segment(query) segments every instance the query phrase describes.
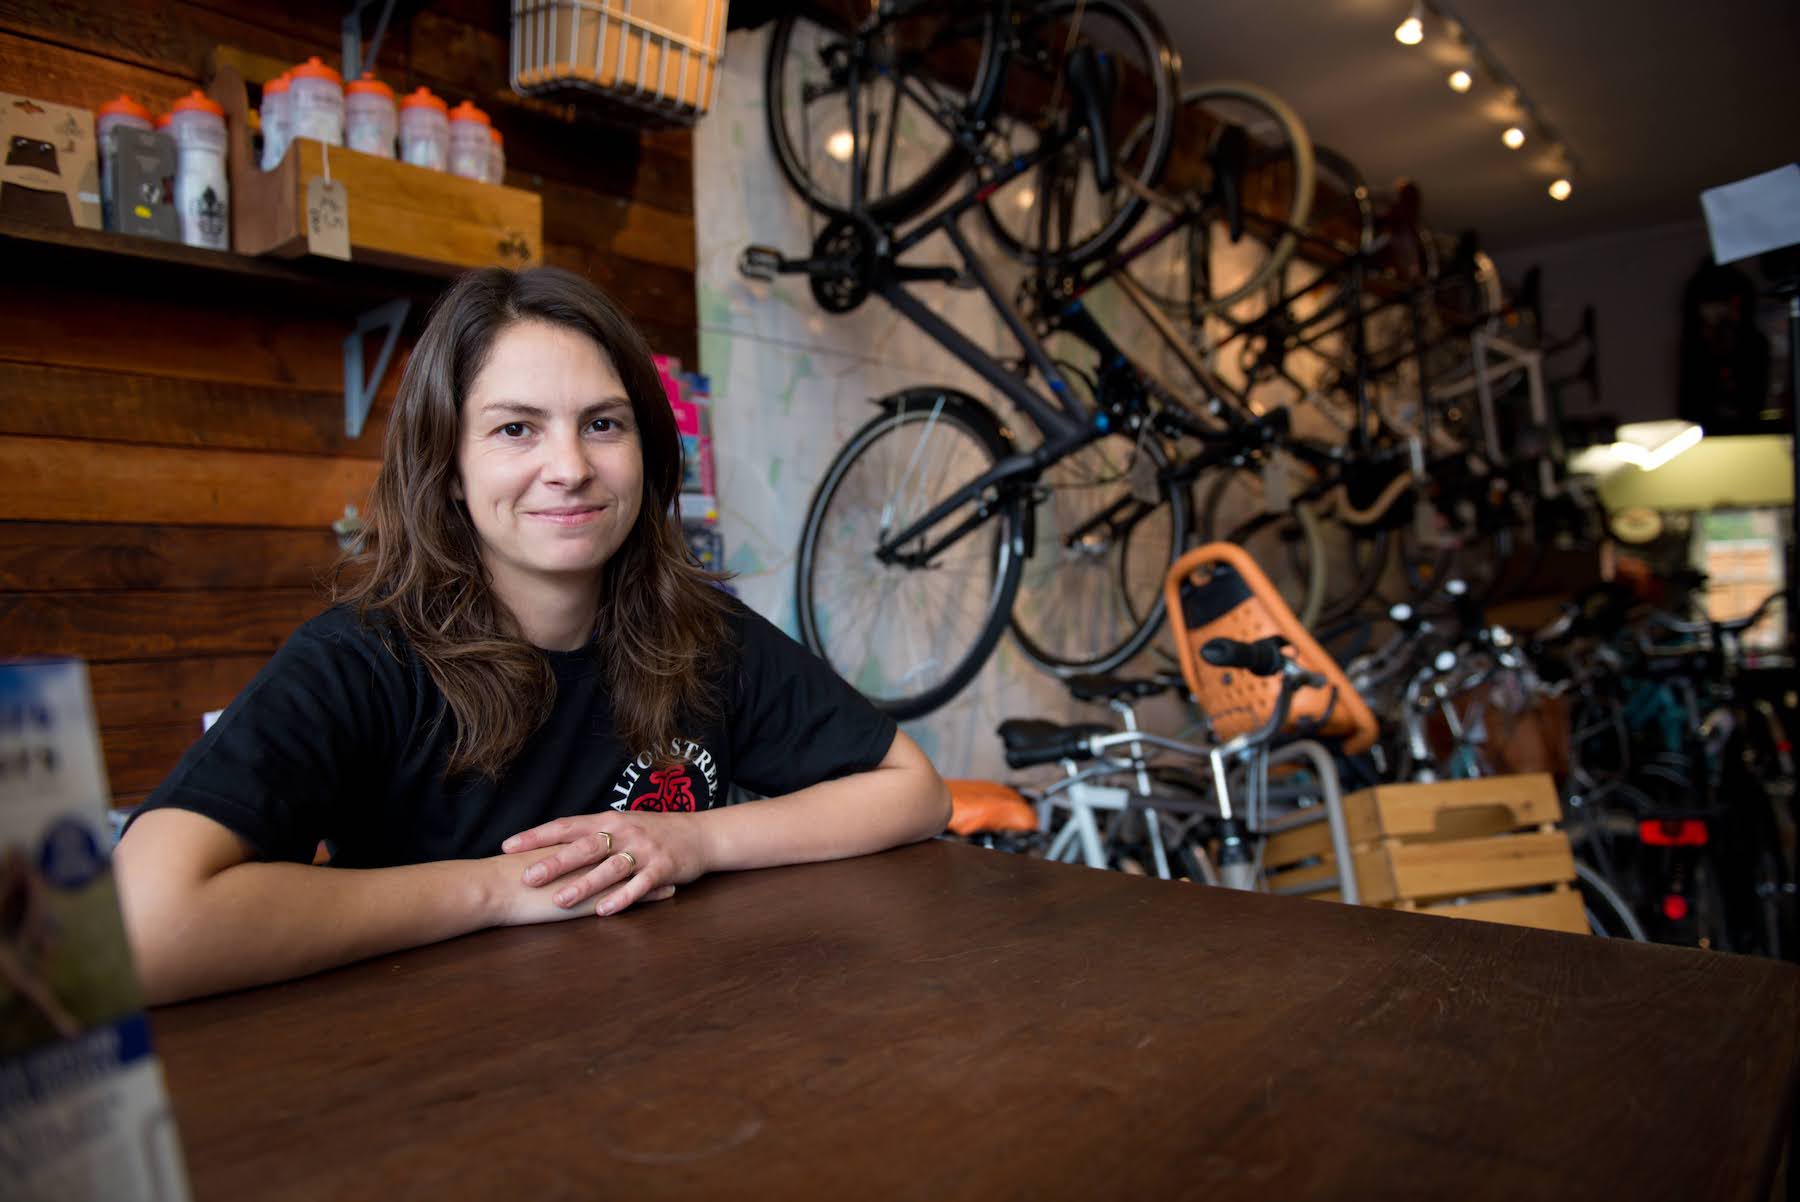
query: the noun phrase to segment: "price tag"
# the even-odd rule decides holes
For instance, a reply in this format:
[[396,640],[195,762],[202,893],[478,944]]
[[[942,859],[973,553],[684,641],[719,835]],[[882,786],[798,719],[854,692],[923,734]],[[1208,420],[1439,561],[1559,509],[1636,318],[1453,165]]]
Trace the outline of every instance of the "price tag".
[[313,177],[308,180],[305,200],[307,249],[308,253],[347,261],[351,258],[347,190],[341,180]]

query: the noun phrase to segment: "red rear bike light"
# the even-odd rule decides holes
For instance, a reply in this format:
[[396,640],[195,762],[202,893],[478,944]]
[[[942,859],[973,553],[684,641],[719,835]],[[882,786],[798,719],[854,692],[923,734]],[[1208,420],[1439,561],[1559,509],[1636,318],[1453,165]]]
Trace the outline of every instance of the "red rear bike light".
[[1663,819],[1640,820],[1639,827],[1639,837],[1641,842],[1647,845],[1663,847],[1686,846],[1704,846],[1708,841],[1708,834],[1705,822],[1698,819],[1667,820]]

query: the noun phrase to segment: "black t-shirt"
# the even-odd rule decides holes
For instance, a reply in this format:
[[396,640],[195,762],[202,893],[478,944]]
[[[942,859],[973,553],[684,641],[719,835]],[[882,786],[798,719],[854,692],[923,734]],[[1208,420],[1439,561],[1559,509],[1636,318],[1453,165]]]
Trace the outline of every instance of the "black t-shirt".
[[677,741],[670,757],[624,746],[616,736],[599,648],[546,653],[558,686],[554,709],[497,782],[470,772],[443,779],[456,721],[426,668],[399,634],[380,634],[344,607],[335,608],[303,624],[185,757],[140,810],[176,807],[211,817],[248,841],[263,859],[309,862],[320,839],[331,841],[336,866],[376,867],[497,855],[504,838],[552,819],[606,810],[698,810],[724,803],[731,782],[774,796],[878,765],[893,741],[896,725],[813,656],[758,615],[734,604],[729,619],[735,647],[720,676],[721,716]]

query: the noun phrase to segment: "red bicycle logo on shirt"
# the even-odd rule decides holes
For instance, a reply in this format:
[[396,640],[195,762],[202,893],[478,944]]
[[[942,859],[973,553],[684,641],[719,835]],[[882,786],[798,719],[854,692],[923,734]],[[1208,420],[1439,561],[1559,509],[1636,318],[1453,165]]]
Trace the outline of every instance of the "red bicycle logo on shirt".
[[653,790],[634,800],[630,808],[639,811],[664,812],[694,812],[698,808],[691,779],[683,765],[648,773],[648,782]]

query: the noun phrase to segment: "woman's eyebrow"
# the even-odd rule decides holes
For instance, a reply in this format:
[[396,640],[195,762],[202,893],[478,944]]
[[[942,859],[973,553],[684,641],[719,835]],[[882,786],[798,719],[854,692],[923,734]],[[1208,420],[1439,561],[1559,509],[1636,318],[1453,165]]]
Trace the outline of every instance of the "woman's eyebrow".
[[[480,404],[478,412],[482,417],[504,415],[543,419],[549,415],[549,411],[540,406],[517,400],[496,399]],[[582,408],[581,415],[587,417],[619,411],[631,411],[631,404],[628,398],[614,395],[592,403]]]
[[512,414],[517,416],[543,418],[546,414],[546,410],[520,401],[508,400],[493,400],[482,404],[479,411],[482,415]]

